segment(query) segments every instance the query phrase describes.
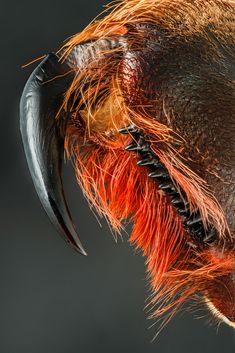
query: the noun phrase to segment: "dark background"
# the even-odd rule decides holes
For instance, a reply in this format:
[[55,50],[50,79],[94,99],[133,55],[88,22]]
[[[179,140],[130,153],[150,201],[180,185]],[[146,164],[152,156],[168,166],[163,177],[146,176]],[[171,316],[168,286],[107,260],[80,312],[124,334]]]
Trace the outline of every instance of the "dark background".
[[125,237],[116,244],[105,223],[101,229],[79,191],[69,166],[65,172],[65,181],[69,202],[84,245],[89,254],[87,258],[78,255],[67,246],[52,227],[40,204],[33,187],[24,157],[19,131],[18,103],[23,86],[33,67],[21,70],[21,65],[50,51],[59,47],[63,40],[82,29],[95,16],[101,11],[104,0],[96,0],[10,1],[4,1],[1,5],[0,23],[1,27],[1,120],[1,189],[0,286],[0,353],[91,353],[95,352],[112,353],[190,352],[195,353],[234,353],[235,343],[232,329],[221,325],[217,333],[216,327],[209,327],[205,320],[195,320],[191,314],[179,315],[167,326],[153,343],[150,342],[156,332],[156,328],[147,329],[153,322],[148,320],[144,307],[147,296],[147,284],[145,278],[144,260],[131,249]]

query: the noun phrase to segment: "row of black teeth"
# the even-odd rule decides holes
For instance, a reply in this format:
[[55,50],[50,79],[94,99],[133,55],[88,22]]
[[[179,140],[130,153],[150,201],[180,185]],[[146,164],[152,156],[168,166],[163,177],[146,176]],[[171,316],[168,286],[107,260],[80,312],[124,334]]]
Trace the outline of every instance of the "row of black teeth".
[[198,212],[191,213],[186,194],[178,186],[176,187],[167,169],[156,154],[152,151],[151,146],[142,130],[138,129],[135,125],[130,125],[130,126],[119,129],[120,134],[131,135],[133,139],[132,143],[124,148],[128,151],[133,151],[137,153],[140,158],[137,163],[140,166],[148,167],[149,172],[148,176],[156,180],[159,189],[163,191],[166,196],[182,218],[185,230],[189,234],[193,244],[196,246],[200,244],[210,244],[216,240],[216,233],[215,228],[211,227],[205,231],[199,210]]

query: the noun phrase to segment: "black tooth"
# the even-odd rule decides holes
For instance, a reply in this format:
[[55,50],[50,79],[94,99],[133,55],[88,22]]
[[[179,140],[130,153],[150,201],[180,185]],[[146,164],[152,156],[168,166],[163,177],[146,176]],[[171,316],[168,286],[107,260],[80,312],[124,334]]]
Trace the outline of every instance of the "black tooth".
[[141,138],[141,134],[140,130],[136,129],[136,131],[134,131],[130,134],[135,138],[141,139],[139,138]]
[[150,151],[150,145],[148,144],[144,144],[146,145],[142,145],[141,148],[141,152],[145,153]]
[[178,213],[182,216],[187,216],[188,214],[188,209],[187,209],[183,208],[185,209],[177,209]]
[[173,191],[175,191],[175,189],[173,183],[170,181],[166,181],[164,182],[160,184],[159,183],[159,188],[163,190],[165,190],[169,189]]
[[157,168],[159,169],[148,174],[150,177],[154,178],[158,178],[162,177],[164,178],[169,177],[169,175],[167,171],[163,168]]
[[189,209],[189,205],[184,203],[182,199],[181,203],[175,204],[174,206],[179,209],[184,210],[186,210],[188,213]]
[[[162,164],[159,159],[158,161],[156,160],[153,166],[155,168],[161,168],[163,166]],[[165,167],[163,167],[163,168],[164,168]]]
[[137,165],[142,166],[146,166],[153,165],[157,162],[155,158],[154,160],[151,156],[150,158],[146,158],[138,161],[137,164]]
[[177,197],[176,197],[171,200],[172,204],[176,206],[180,204],[184,204],[184,203],[181,197],[179,196]]
[[154,154],[153,154],[151,150],[149,150],[140,158],[144,159],[148,159],[146,158],[153,160],[157,162],[158,161],[158,157]]
[[139,145],[135,143],[132,143],[128,145],[125,147],[125,150],[130,151],[141,151],[142,149],[143,148]]
[[177,211],[179,215],[184,216],[188,213],[187,212],[185,209],[178,209],[177,207]]
[[136,126],[132,125],[119,129],[119,132],[122,134],[129,134],[140,133],[140,131]]
[[123,127],[125,128],[122,128],[118,130],[120,132],[118,133],[125,134],[129,134],[129,131],[127,127]]
[[198,214],[194,216],[194,218],[188,220],[186,223],[189,227],[196,225],[197,223],[201,223],[202,219],[201,220],[201,216],[202,215]]

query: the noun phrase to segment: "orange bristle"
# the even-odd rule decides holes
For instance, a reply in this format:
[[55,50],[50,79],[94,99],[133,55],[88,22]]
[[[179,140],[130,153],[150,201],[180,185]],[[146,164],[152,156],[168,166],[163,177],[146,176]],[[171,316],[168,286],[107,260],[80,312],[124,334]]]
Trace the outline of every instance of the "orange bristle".
[[[180,151],[175,148],[176,137],[170,129],[147,115],[137,113],[127,106],[123,98],[119,75],[119,66],[120,60],[117,55],[106,61],[103,59],[107,52],[101,52],[96,62],[91,62],[83,71],[79,71],[66,94],[62,109],[71,112],[71,123],[68,127],[65,145],[68,157],[74,160],[75,168],[78,182],[91,205],[100,215],[105,217],[116,232],[120,232],[123,227],[131,222],[133,226],[129,241],[140,250],[147,259],[147,269],[153,294],[151,300],[154,318],[169,311],[169,317],[191,296],[197,292],[205,289],[206,283],[230,271],[234,264],[230,258],[225,257],[218,263],[206,252],[200,252],[187,244],[188,236],[183,226],[182,220],[155,182],[148,177],[148,173],[144,168],[137,166],[136,154],[125,151],[124,147],[130,142],[132,136],[122,137],[117,129],[133,123],[145,132],[151,142],[153,150],[167,168],[174,181],[186,194],[190,204],[191,211],[200,210],[205,228],[210,224],[214,226],[222,243],[228,230],[224,214],[202,179],[186,166],[186,161],[181,158]],[[83,31],[72,38],[61,50],[63,60],[77,44],[88,40],[126,34],[126,23],[144,21],[148,21],[174,29],[176,21],[184,24],[180,30],[185,36],[194,31],[201,32],[206,24],[206,16],[200,16],[204,13],[211,17],[211,21],[217,21],[216,15],[221,4],[218,0],[206,5],[204,1],[159,1],[148,0],[142,1],[130,0],[118,3],[104,19],[94,22]],[[116,54],[123,49],[118,48],[111,52]]]

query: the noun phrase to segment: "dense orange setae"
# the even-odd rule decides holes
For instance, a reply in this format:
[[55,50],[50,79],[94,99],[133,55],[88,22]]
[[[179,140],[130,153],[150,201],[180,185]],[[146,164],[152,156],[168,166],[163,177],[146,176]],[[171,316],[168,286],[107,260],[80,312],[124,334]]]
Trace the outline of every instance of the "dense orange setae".
[[[131,137],[123,137],[117,132],[119,128],[133,123],[147,134],[155,152],[168,169],[173,179],[186,193],[192,210],[200,210],[205,228],[212,223],[216,229],[223,244],[227,228],[224,214],[203,180],[187,167],[186,162],[181,157],[175,143],[180,137],[175,135],[169,128],[146,114],[139,114],[126,105],[120,83],[119,69],[120,61],[118,54],[123,48],[111,51],[109,60],[103,60],[107,52],[101,52],[96,62],[92,62],[82,71],[78,72],[64,99],[63,109],[71,113],[71,123],[67,130],[65,147],[68,155],[74,162],[78,182],[91,205],[101,215],[105,216],[115,231],[119,232],[126,225],[131,222],[133,226],[129,241],[142,251],[147,260],[147,269],[152,290],[151,301],[154,317],[168,312],[168,320],[186,300],[198,291],[205,292],[209,283],[218,281],[220,277],[230,272],[234,265],[233,257],[225,252],[223,258],[217,259],[212,250],[199,251],[198,249],[188,245],[189,236],[184,230],[181,218],[158,187],[156,183],[148,177],[146,169],[136,165],[137,159],[136,154],[124,150]],[[231,23],[229,8],[235,4],[231,1],[184,1],[180,0],[168,1],[148,0],[142,1],[130,0],[118,2],[110,7],[107,16],[92,23],[82,32],[73,37],[61,50],[63,60],[77,44],[88,40],[126,35],[127,29],[126,24],[145,21],[177,31],[183,36],[189,36],[194,32],[202,33],[209,19],[217,29],[217,35],[224,41],[224,33],[229,34],[229,25],[220,32],[220,16],[227,17],[227,23]],[[183,23],[179,30],[176,23]]]

